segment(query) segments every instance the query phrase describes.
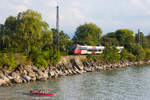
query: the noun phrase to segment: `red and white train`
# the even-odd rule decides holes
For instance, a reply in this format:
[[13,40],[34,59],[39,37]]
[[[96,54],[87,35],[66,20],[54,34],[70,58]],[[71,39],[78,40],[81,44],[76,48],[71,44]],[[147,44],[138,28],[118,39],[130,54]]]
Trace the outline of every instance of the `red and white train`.
[[[72,47],[73,53],[74,54],[99,54],[103,52],[106,47],[104,46],[86,46],[78,45],[79,44],[75,45]],[[120,53],[123,49],[125,47],[121,46],[117,46],[116,48],[120,51],[117,53]]]

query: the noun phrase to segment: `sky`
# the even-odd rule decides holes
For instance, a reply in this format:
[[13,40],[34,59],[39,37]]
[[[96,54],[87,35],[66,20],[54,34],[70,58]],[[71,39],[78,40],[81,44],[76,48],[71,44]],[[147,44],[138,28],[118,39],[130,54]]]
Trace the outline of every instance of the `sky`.
[[3,24],[8,16],[13,15],[11,16],[15,16],[20,12],[28,10],[26,9],[31,9],[38,12],[42,14],[43,20],[47,22],[50,26],[50,28],[55,28],[56,24],[56,6],[59,5],[60,9],[60,29],[62,30],[70,36],[73,37],[74,34],[77,27],[85,23],[93,23],[95,24],[102,29],[103,33],[103,35],[109,32],[113,32],[119,29],[124,29],[124,28],[133,30],[136,34],[138,29],[138,28],[147,36],[150,32],[150,0],[0,0],[0,23]]

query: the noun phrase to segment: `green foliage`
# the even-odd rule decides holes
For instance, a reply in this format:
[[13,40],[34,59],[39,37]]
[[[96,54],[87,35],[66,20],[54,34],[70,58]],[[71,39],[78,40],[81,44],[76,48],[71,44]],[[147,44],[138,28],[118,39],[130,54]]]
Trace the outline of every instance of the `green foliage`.
[[50,64],[51,62],[54,66],[55,65],[59,62],[61,58],[61,54],[60,51],[55,48],[52,48],[50,54]]
[[11,53],[0,53],[0,67],[7,66],[9,70],[13,69],[13,68],[17,67],[18,64],[15,59],[13,54]]
[[135,61],[136,60],[136,56],[135,56],[131,53],[129,52],[125,49],[124,48],[120,54],[121,58],[119,59],[124,60]]
[[76,30],[75,34],[73,38],[74,43],[79,44],[95,45],[98,45],[98,41],[99,33],[101,36],[102,32],[101,29],[97,26],[95,24],[89,23],[90,24],[85,23],[87,24],[81,25],[76,29]]
[[132,61],[136,61],[136,56],[131,53],[129,53],[127,57],[127,60]]
[[118,54],[119,50],[114,47],[108,47],[104,50],[103,54],[104,52],[104,61],[107,62],[115,62],[119,60],[120,60],[120,54]]
[[146,48],[145,50],[144,48],[145,54],[145,60],[150,60],[150,48]]
[[[72,43],[69,36],[62,31],[59,33],[59,42],[58,40],[59,44],[59,48],[61,52],[62,55],[67,55],[72,45]],[[57,42],[57,36],[56,29],[52,29],[53,35],[53,44],[55,44],[56,46]]]
[[140,33],[135,35],[136,44],[137,43],[138,43],[144,48],[148,48],[149,46],[149,42],[147,38],[146,38],[142,32],[140,32]]
[[124,46],[127,48],[129,47],[127,46],[129,46],[134,43],[135,43],[135,41],[134,32],[132,30],[126,29],[119,29],[121,30],[117,30],[116,33],[116,37],[119,42],[119,45]]
[[27,10],[27,11],[19,13],[16,17],[11,16],[7,18],[4,25],[3,26],[4,28],[3,33],[0,33],[0,40],[1,50],[4,50],[9,49],[11,51],[13,50],[15,52],[25,52],[29,53],[32,48],[39,48],[41,49],[46,46],[50,46],[52,43],[52,33],[49,29],[49,25],[46,22],[42,21],[42,19],[41,14],[40,14],[37,12],[31,10]]
[[27,64],[27,57],[20,53],[16,53],[15,52],[14,57],[17,63],[23,65]]
[[102,37],[102,43],[101,41],[102,45],[107,46],[118,46],[119,45],[118,41],[116,37],[116,33],[114,32],[110,32],[112,33],[108,33]]
[[140,61],[138,60],[143,60],[145,57],[145,52],[143,48],[142,49],[141,45],[137,44],[133,44],[135,45],[132,45],[131,49],[132,55],[133,53],[136,57],[136,60]]
[[121,60],[127,60],[129,55],[129,52],[125,49],[124,48],[120,54],[121,58]]
[[87,59],[89,60],[93,60],[91,61],[95,60],[95,55],[93,54],[89,54],[91,55],[87,55]]
[[48,65],[48,61],[46,60],[50,57],[47,57],[50,55],[46,55],[50,53],[45,52],[41,52],[40,50],[36,49],[32,49],[30,53],[30,56],[34,65],[38,67],[47,67]]

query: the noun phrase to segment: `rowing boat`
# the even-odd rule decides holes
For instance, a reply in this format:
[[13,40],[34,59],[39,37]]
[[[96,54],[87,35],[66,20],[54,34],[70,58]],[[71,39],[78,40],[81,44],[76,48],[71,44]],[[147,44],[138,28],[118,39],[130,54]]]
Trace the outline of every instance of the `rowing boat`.
[[25,95],[31,95],[44,96],[53,96],[55,94],[43,93],[22,93]]

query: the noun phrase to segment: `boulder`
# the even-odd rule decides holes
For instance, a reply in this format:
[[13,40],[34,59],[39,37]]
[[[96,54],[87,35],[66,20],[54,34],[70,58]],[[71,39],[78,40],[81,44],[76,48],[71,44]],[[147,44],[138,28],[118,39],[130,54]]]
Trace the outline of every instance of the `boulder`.
[[20,76],[28,82],[31,81],[31,77],[25,75],[22,75]]
[[5,84],[6,84],[5,80],[4,80],[0,78],[0,86],[4,85]]

